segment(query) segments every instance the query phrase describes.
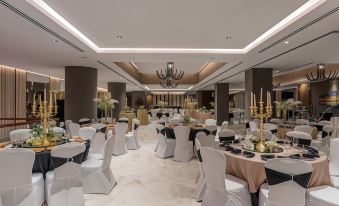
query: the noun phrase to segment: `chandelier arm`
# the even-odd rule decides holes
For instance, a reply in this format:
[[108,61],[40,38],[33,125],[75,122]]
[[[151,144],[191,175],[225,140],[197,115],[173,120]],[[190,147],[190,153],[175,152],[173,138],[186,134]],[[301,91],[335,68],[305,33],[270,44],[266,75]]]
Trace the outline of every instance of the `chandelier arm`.
[[323,72],[323,75],[324,79],[328,80],[335,79],[337,77],[338,73],[338,71],[334,71],[333,74],[331,69],[330,72],[328,76],[325,75],[325,72]]

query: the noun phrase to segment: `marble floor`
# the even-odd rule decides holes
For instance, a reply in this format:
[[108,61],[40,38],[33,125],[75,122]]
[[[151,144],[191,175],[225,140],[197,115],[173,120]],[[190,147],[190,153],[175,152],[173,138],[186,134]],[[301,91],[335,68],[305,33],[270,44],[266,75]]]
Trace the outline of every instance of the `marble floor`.
[[188,163],[174,162],[173,158],[161,159],[154,155],[154,150],[156,142],[155,128],[151,125],[146,126],[141,126],[139,132],[138,137],[141,148],[138,150],[129,150],[127,154],[119,156],[112,156],[111,168],[118,183],[108,195],[96,195],[98,194],[85,195],[85,200],[86,206],[163,206],[200,206],[201,204],[196,202],[193,198],[196,185],[195,180],[198,174],[198,160],[195,158]]

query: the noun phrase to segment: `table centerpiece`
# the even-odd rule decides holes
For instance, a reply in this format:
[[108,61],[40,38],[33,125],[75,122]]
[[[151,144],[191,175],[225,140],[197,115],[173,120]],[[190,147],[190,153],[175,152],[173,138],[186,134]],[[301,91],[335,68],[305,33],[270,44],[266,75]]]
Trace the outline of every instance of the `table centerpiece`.
[[113,115],[113,109],[115,108],[115,104],[117,104],[120,102],[116,100],[111,98],[111,93],[109,92],[102,92],[100,93],[99,93],[98,97],[93,99],[93,101],[97,103],[97,108],[101,110],[101,118],[102,122],[108,122],[108,118],[111,118]]

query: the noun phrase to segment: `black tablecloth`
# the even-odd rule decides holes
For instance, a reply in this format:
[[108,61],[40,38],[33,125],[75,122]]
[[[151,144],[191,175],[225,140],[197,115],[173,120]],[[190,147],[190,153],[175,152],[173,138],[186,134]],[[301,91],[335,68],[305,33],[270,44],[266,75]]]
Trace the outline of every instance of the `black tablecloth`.
[[[210,131],[205,129],[206,128],[190,128],[189,140],[194,142],[192,143],[195,143],[196,134],[201,131],[205,132],[208,136],[210,133]],[[175,136],[174,130],[175,129],[166,127],[160,132],[165,135],[166,135],[167,138],[173,139],[177,138]],[[214,133],[213,131],[213,135],[216,135],[216,130]]]
[[[41,173],[45,176],[46,173],[54,169],[54,167],[51,156],[51,151],[46,151],[42,152],[36,152],[35,155],[35,160],[33,166],[32,172],[35,173]],[[83,157],[82,162],[86,160],[87,159],[90,147],[90,140],[88,140],[85,142],[86,148]]]

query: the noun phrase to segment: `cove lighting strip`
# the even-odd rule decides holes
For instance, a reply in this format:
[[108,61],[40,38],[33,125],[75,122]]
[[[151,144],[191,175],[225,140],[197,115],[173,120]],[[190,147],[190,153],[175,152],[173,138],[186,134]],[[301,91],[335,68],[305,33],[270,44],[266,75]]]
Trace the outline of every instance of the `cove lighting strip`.
[[308,1],[296,10],[274,26],[260,36],[252,42],[242,49],[220,49],[184,48],[100,48],[91,40],[71,24],[69,22],[42,0],[25,0],[30,4],[55,22],[73,35],[97,53],[166,53],[187,54],[185,53],[194,54],[245,54],[247,53],[276,34],[290,25],[302,17],[322,4],[328,0],[310,0]]

